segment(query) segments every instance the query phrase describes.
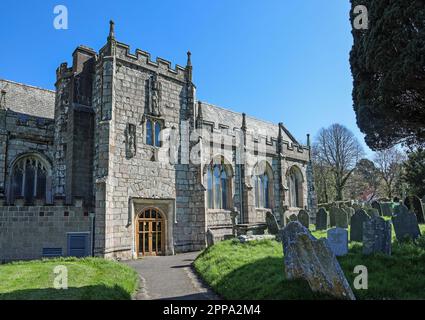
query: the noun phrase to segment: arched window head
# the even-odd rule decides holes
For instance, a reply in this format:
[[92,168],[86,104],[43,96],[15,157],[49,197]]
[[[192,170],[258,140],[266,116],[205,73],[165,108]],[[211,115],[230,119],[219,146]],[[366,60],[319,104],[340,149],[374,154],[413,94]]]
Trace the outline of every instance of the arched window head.
[[35,199],[47,201],[50,194],[51,171],[50,166],[46,161],[37,155],[34,154],[21,157],[14,163],[11,171],[11,175],[10,179],[11,183],[9,198],[11,202],[18,198],[24,198],[26,203],[33,203]]
[[224,164],[224,160],[220,163],[212,162],[206,169],[206,175],[205,173],[207,188],[207,205],[209,209],[230,209],[231,205],[230,201],[232,196],[231,191],[231,168],[229,164]]
[[258,208],[272,208],[271,202],[272,195],[272,170],[270,166],[265,162],[263,162],[254,167],[253,182],[254,189],[255,205]]
[[290,207],[304,208],[303,207],[303,176],[301,171],[298,167],[294,166],[290,169],[287,179],[288,179],[289,197],[289,203]]

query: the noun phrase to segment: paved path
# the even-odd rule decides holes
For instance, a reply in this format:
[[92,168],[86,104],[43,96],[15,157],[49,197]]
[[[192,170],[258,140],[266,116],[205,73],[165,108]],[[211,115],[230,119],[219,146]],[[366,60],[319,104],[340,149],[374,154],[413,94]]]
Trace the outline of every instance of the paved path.
[[215,300],[219,298],[208,288],[204,285],[192,269],[192,263],[200,253],[196,252],[162,257],[148,257],[138,260],[124,262],[128,265],[134,268],[138,273],[140,277],[140,289],[136,297],[137,300],[155,300],[159,299],[172,300]]

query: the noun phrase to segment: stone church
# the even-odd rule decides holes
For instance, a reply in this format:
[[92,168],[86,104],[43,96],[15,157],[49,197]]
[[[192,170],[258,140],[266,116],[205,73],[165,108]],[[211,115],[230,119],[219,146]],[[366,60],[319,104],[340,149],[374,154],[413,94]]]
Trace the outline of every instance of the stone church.
[[152,61],[149,53],[138,49],[131,54],[129,46],[116,40],[113,21],[106,43],[98,52],[81,45],[72,54],[72,65],[63,62],[56,71],[55,92],[7,80],[0,80],[0,261],[59,256],[99,256],[118,259],[132,259],[147,255],[165,255],[205,249],[211,236],[216,242],[236,234],[265,232],[266,212],[273,212],[280,222],[286,213],[307,209],[314,213],[314,199],[309,144],[301,145],[281,123],[276,125],[197,100],[190,52],[185,67],[177,65],[173,68],[170,62],[160,58]]

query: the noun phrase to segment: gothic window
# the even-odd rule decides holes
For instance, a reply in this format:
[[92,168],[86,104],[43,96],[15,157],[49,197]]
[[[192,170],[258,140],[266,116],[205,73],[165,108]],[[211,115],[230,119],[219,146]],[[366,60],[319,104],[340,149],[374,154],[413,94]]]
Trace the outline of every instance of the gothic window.
[[207,193],[207,205],[209,209],[229,209],[231,205],[230,203],[231,195],[231,176],[230,165],[225,165],[224,163],[218,164],[213,163],[207,167],[206,177]]
[[303,207],[303,176],[299,168],[298,168],[294,166],[290,169],[288,177],[289,199],[289,203],[290,207],[304,208]]
[[47,163],[37,156],[35,155],[31,155],[20,158],[14,165],[11,174],[11,183],[10,198],[13,202],[17,198],[24,198],[27,203],[33,203],[34,199],[41,199],[46,200],[48,183],[47,183],[50,178],[50,169]]
[[156,147],[160,147],[160,139],[161,125],[157,120],[155,123],[155,145]]
[[272,179],[272,170],[269,165],[264,162],[256,166],[254,171],[253,180],[255,203],[256,208],[271,208],[271,203],[270,198],[271,200],[272,185],[270,182]]
[[161,121],[157,120],[149,119],[147,119],[146,124],[146,144],[152,146],[159,147],[161,146],[160,135],[162,128],[162,126]]
[[148,119],[146,123],[146,144],[151,145],[153,145],[153,136],[152,132],[153,126],[153,121],[149,119]]

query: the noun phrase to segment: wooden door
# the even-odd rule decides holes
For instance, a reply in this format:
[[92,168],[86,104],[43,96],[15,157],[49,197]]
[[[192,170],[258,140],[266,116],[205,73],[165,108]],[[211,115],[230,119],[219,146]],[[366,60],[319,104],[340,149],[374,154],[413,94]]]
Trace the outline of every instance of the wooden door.
[[143,256],[156,256],[164,254],[165,228],[165,221],[162,214],[159,210],[155,209],[146,209],[139,214],[136,221],[136,245],[137,253],[138,257]]

